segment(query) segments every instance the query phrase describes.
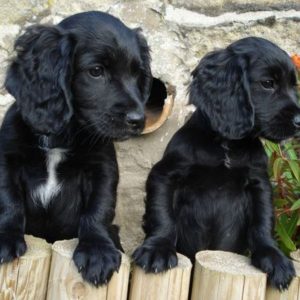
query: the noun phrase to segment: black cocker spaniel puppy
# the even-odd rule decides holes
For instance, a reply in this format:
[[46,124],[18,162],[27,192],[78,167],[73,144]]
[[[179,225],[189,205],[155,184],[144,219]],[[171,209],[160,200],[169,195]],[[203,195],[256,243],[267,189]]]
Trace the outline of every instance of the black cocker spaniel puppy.
[[15,44],[17,55],[9,67],[5,83],[6,89],[15,97],[16,101],[7,112],[0,131],[0,262],[8,262],[26,252],[24,233],[31,234],[53,242],[57,240],[78,237],[79,243],[74,253],[73,259],[84,279],[96,286],[106,283],[120,264],[120,245],[117,227],[112,225],[116,200],[116,190],[118,182],[118,168],[113,140],[122,140],[140,133],[144,126],[144,105],[150,93],[152,80],[149,51],[146,41],[138,30],[131,30],[115,17],[102,12],[88,12],[70,16],[56,26],[35,26],[28,28],[24,34],[18,38]]
[[300,109],[297,102],[295,69],[289,56],[273,43],[261,38],[251,37],[237,41],[224,49],[212,52],[205,56],[193,72],[193,80],[190,87],[190,100],[197,108],[190,119],[172,138],[161,160],[152,169],[146,184],[147,195],[144,219],[145,241],[134,253],[135,263],[149,272],[160,272],[177,265],[176,250],[193,259],[196,252],[206,249],[231,251],[241,253],[250,249],[252,264],[267,273],[270,284],[280,289],[286,289],[295,273],[292,263],[287,259],[277,247],[272,235],[273,220],[272,193],[267,171],[267,158],[260,137],[279,142],[300,133]]

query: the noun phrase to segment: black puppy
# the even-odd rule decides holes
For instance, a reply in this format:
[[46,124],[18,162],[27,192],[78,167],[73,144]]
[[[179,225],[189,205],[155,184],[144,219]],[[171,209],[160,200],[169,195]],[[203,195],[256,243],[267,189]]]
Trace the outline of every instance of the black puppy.
[[78,237],[80,242],[74,253],[73,259],[84,279],[97,286],[107,282],[114,271],[119,269],[121,255],[117,249],[121,249],[117,229],[112,223],[116,201],[116,190],[118,182],[118,167],[113,143],[113,139],[124,139],[140,133],[144,126],[144,105],[150,93],[151,79],[149,48],[138,30],[131,30],[116,18],[102,12],[88,12],[72,16],[64,20],[57,26],[35,26],[28,29],[16,42],[15,47],[17,55],[9,67],[5,83],[6,89],[15,97],[16,101],[7,112],[0,133],[0,261],[7,262],[23,254],[26,250],[24,232],[43,238],[50,242],[57,240]]
[[191,118],[175,135],[170,142],[161,161],[154,166],[148,178],[146,187],[147,191],[146,212],[144,218],[145,242],[134,253],[135,262],[149,272],[160,272],[177,265],[176,250],[188,256],[193,260],[196,252],[204,249],[223,250],[243,253],[247,249],[251,250],[252,264],[266,272],[270,283],[280,289],[286,289],[295,273],[292,263],[280,252],[272,236],[273,214],[271,188],[267,172],[267,158],[259,136],[277,142],[294,136],[300,130],[300,109],[297,103],[295,69],[288,55],[274,44],[262,38],[251,37],[237,41],[225,49],[206,54],[192,74],[193,78],[190,88],[190,100],[197,108]]

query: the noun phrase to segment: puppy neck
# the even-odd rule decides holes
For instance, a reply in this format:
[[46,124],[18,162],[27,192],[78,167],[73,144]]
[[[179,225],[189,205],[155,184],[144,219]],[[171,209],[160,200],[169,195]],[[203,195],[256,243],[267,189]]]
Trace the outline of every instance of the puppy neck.
[[44,151],[49,151],[50,149],[50,140],[48,136],[46,135],[40,135],[38,138],[38,145],[39,149],[43,150]]
[[198,108],[197,108],[192,115],[188,121],[187,124],[192,127],[197,128],[197,130],[204,132],[202,133],[207,133],[211,136],[215,136],[217,133],[213,131],[213,130],[210,123],[209,117]]
[[69,136],[67,133],[56,136],[57,135],[44,135],[46,134],[37,135],[38,147],[43,151],[47,152],[52,149],[56,148],[60,148],[64,149],[69,148],[71,147],[72,141],[67,137]]

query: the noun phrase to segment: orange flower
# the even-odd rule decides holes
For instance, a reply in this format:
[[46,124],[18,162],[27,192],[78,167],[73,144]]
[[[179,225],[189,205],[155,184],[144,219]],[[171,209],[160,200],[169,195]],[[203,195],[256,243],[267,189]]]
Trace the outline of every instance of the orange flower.
[[296,68],[300,70],[300,55],[295,54],[294,53],[291,57],[292,60],[296,67]]

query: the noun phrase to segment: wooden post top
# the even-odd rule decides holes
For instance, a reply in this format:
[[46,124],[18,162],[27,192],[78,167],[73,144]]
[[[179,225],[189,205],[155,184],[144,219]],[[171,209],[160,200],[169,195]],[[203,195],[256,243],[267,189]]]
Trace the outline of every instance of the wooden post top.
[[31,235],[25,235],[25,241],[27,245],[27,250],[24,255],[18,258],[22,260],[27,259],[36,259],[44,257],[51,255],[51,244],[46,242],[44,239],[38,238]]
[[196,254],[196,261],[200,263],[204,268],[218,272],[231,274],[234,275],[261,276],[265,273],[251,265],[250,260],[248,257],[240,255],[235,253],[223,251],[215,251],[207,250],[205,251],[201,251]]

